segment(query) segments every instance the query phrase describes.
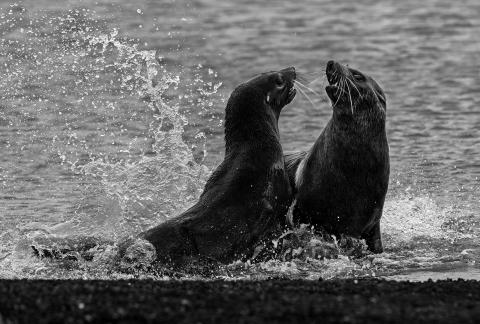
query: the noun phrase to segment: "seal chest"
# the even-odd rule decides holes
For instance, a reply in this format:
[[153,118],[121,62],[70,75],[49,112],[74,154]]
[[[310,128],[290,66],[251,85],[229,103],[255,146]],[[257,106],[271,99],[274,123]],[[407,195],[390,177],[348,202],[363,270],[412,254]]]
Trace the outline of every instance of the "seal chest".
[[329,85],[325,89],[331,101],[333,113],[331,118],[309,152],[286,154],[285,159],[290,179],[294,178],[296,203],[293,209],[293,217],[296,223],[309,223],[337,236],[342,234],[365,239],[368,247],[372,252],[381,253],[383,249],[380,232],[380,223],[389,177],[389,149],[385,130],[386,104],[384,92],[372,78],[357,70],[346,67],[333,61],[327,63],[326,74]]

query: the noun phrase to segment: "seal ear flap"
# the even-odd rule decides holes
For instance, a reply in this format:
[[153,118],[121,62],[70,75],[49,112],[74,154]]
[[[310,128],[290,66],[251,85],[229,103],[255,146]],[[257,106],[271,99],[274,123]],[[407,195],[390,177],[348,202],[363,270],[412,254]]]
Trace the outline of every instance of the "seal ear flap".
[[271,90],[273,91],[270,91],[266,94],[265,101],[271,108],[276,107],[274,106],[278,105],[277,99],[277,95],[275,92],[275,90]]
[[280,98],[278,98],[278,94],[276,91],[276,89],[272,89],[274,90],[269,91],[266,96],[265,99],[266,104],[269,106],[271,107],[269,108],[275,109],[280,105],[280,101],[279,103]]

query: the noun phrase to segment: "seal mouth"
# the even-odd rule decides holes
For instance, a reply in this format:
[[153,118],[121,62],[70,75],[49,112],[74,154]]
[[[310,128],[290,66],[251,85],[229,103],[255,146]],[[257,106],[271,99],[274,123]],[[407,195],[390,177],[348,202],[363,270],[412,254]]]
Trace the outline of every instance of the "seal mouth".
[[334,61],[330,61],[327,63],[326,72],[327,80],[329,84],[325,89],[328,96],[334,102],[333,106],[335,106],[338,102],[344,93],[345,92],[344,85],[345,80],[344,79],[344,73],[342,65]]
[[288,91],[286,98],[286,103],[284,104],[289,104],[294,98],[296,95],[297,91],[292,85]]
[[339,85],[343,75],[342,70],[338,63],[334,61],[330,61],[327,63],[326,72],[327,80],[329,84],[328,88],[334,89],[339,88]]

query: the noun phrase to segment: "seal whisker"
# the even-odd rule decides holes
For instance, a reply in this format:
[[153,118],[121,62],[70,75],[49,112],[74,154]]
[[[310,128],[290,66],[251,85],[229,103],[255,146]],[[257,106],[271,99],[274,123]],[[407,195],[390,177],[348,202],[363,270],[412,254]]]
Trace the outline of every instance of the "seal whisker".
[[304,82],[308,82],[306,78],[306,77],[298,75],[297,76],[297,77],[295,81]]
[[341,97],[341,95],[343,91],[343,89],[341,89],[343,84],[343,80],[341,79],[338,84],[339,84],[339,87],[337,87],[336,96],[340,90],[341,91],[337,98],[336,102],[334,103],[332,107],[335,107],[339,101]]
[[362,96],[359,90],[354,83],[354,82],[347,77],[348,78],[346,78],[349,83],[355,88],[360,97],[362,97]]
[[316,108],[315,104],[313,102],[305,92],[299,87],[297,88],[302,95],[304,95],[314,108]]
[[348,85],[347,84],[345,80],[345,77],[342,75],[340,75],[340,96],[345,93],[347,93],[346,89],[344,88]]
[[300,86],[301,86],[307,90],[308,90],[314,94],[318,96],[322,96],[321,95],[309,87],[297,80],[294,80],[294,83],[299,85]]
[[377,96],[378,97],[385,102],[386,102],[385,96],[379,93],[377,90],[373,89],[373,91]]
[[[315,94],[319,96],[321,100],[323,100],[327,102],[329,101],[328,96],[323,95],[306,86],[305,85],[295,81],[296,85],[300,86],[296,89],[301,90],[299,87],[302,86],[307,90],[308,90]],[[304,94],[305,94],[305,92],[301,92]],[[301,89],[303,90],[305,89]]]
[[337,72],[338,71],[334,70],[332,75],[332,79],[334,79],[337,74]]
[[345,81],[343,76],[341,75],[339,75],[339,80],[337,84],[338,84],[336,94],[340,93],[341,95],[345,90]]
[[326,76],[322,75],[318,77],[309,82],[308,84],[311,84],[317,81],[318,80],[325,78],[325,77]]
[[[342,79],[340,76],[340,78],[337,82],[337,86],[336,95],[338,94],[341,89]],[[337,73],[335,70],[333,73],[332,80],[335,80],[335,78],[337,74]]]
[[311,84],[315,83],[320,80],[323,82],[328,82],[328,79],[325,73],[323,73],[323,74],[314,79],[310,82],[307,84]]
[[[298,73],[297,71],[297,77],[296,79],[304,83],[309,84],[313,82],[323,76],[324,76],[324,72],[322,71],[318,72],[304,73]],[[313,81],[308,81],[311,79],[313,79]]]
[[[352,99],[351,95],[351,91],[349,86],[347,82],[346,84],[348,91],[348,92],[350,103],[352,116],[354,114],[353,107]],[[347,79],[348,81],[348,78]]]
[[297,72],[297,78],[299,74],[305,77],[318,77],[320,75],[325,73],[325,69],[323,68],[316,72]]

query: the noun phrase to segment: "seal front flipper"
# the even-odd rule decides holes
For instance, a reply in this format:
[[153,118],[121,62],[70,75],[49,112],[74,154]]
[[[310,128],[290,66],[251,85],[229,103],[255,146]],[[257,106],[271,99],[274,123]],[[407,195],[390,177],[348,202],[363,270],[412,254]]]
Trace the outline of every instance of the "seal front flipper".
[[373,213],[372,218],[378,220],[373,227],[365,233],[361,235],[361,239],[365,239],[368,249],[374,253],[383,253],[383,246],[381,237],[380,226],[380,220],[382,213],[382,208],[376,208]]
[[175,264],[179,264],[183,263],[183,256],[188,255],[198,255],[198,250],[196,244],[195,239],[186,226],[191,214],[195,215],[196,209],[192,207],[179,217],[169,220],[140,234],[139,237],[148,241],[155,247],[157,260],[167,264],[171,263]]
[[380,226],[380,222],[377,222],[371,230],[363,236],[361,237],[365,239],[368,249],[374,253],[382,253],[383,251],[383,246],[381,238]]

